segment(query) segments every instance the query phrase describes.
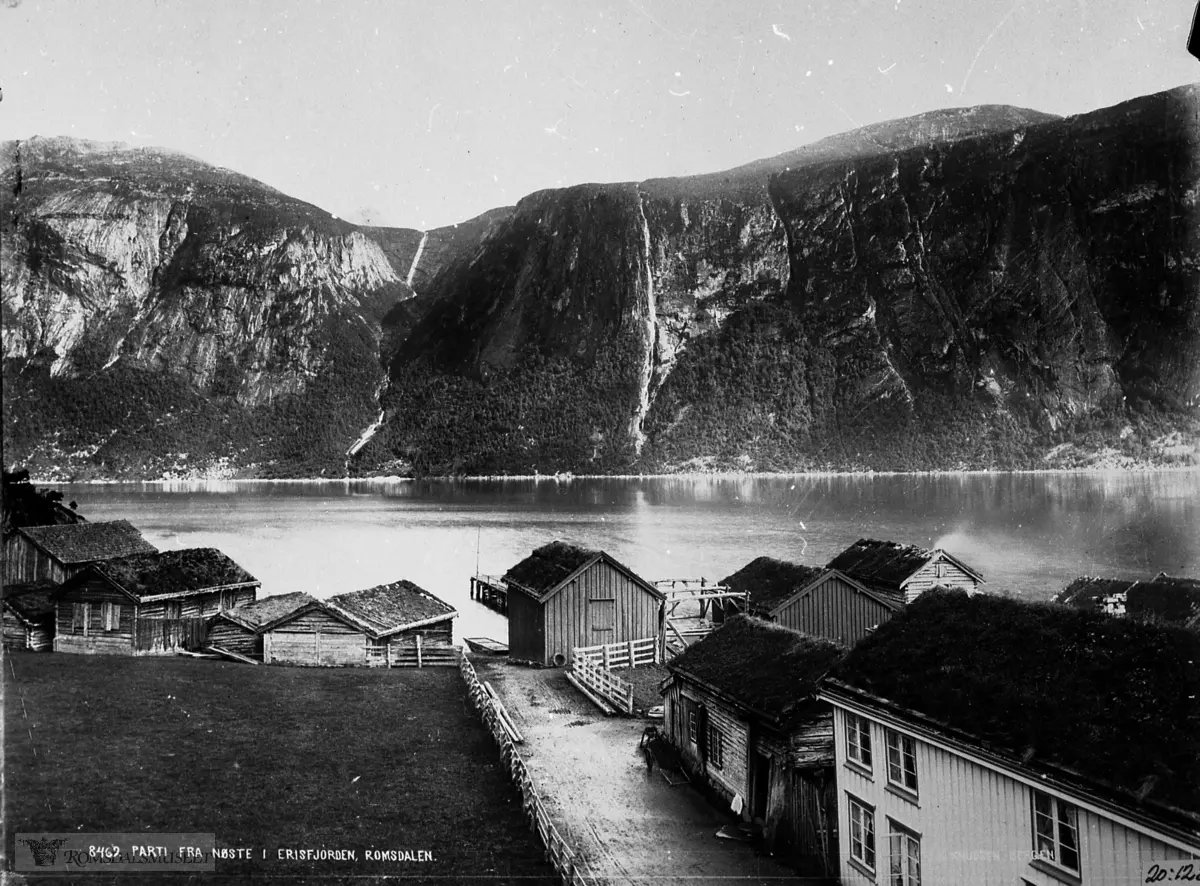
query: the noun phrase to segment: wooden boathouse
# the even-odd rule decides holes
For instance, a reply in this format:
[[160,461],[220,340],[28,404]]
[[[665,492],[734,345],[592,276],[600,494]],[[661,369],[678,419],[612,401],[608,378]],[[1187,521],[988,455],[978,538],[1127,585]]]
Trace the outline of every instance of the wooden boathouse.
[[56,610],[54,649],[59,652],[127,654],[140,655],[203,646],[206,641],[206,620],[211,615],[255,600],[260,582],[222,552],[209,547],[134,555],[90,564],[53,593]]
[[737,615],[666,664],[671,675],[664,691],[664,725],[668,739],[678,750],[686,768],[759,834],[767,851],[789,858],[802,875],[818,877],[835,876],[837,869],[837,805],[831,707],[816,698],[819,680],[846,654],[842,648],[826,640],[809,637],[746,615]]
[[876,593],[886,595],[901,603],[910,603],[922,593],[935,587],[959,588],[973,594],[984,582],[981,573],[954,556],[940,549],[929,550],[916,546],[872,539],[860,539],[829,562],[826,568],[836,570]]
[[665,594],[606,553],[555,541],[537,549],[502,576],[508,594],[509,650],[510,659],[560,667],[571,663],[574,648],[611,645],[652,638],[660,645]]
[[58,588],[58,584],[48,579],[26,584],[5,584],[3,588],[2,611],[4,649],[12,650],[50,651],[53,645],[55,614],[55,606],[50,594]]
[[4,539],[4,584],[23,584],[47,579],[61,584],[93,562],[157,551],[128,520],[85,522],[20,527]]
[[749,598],[749,613],[807,635],[824,638],[846,646],[852,646],[894,615],[902,607],[895,597],[872,590],[837,570],[802,565],[766,557],[759,557],[722,581],[732,590],[744,590]]
[[452,642],[452,623],[458,612],[439,598],[409,581],[400,581],[300,604],[286,614],[262,626],[263,660],[267,663],[319,666],[423,667],[457,664],[457,649]]
[[1058,606],[953,590],[927,592],[857,647],[823,681],[819,696],[834,706],[839,812],[840,882],[852,886],[880,883],[1117,884],[1176,880],[1175,872],[1200,870],[1200,730],[1196,730],[1196,663],[1200,658],[1200,637],[1192,632]]
[[263,634],[267,628],[285,619],[299,609],[317,601],[305,592],[293,592],[267,597],[220,612],[211,618],[207,630],[209,646],[259,661],[263,661]]

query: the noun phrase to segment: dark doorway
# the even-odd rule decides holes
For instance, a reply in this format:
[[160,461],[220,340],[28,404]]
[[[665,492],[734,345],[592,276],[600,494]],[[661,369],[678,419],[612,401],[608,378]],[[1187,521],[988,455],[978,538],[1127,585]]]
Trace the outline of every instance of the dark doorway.
[[755,751],[753,755],[751,809],[752,819],[761,822],[765,821],[767,810],[771,761],[769,757]]

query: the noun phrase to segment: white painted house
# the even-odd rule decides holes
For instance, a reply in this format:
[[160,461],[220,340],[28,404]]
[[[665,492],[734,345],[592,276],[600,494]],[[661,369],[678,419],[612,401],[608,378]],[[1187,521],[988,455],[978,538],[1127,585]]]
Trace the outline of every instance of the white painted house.
[[941,591],[927,594],[856,647],[822,685],[819,697],[833,705],[838,798],[840,875],[843,884],[938,884],[1073,886],[1174,881],[1176,874],[1200,876],[1200,707],[1196,702],[1200,635],[1131,623],[1057,606]]

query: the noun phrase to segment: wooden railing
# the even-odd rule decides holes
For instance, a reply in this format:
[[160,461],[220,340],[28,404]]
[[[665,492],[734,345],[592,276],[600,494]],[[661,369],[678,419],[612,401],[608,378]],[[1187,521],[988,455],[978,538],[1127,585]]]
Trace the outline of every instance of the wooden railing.
[[418,636],[412,645],[400,646],[391,643],[380,646],[368,644],[365,649],[365,658],[368,666],[379,667],[406,667],[457,666],[460,647],[446,644],[424,644]]
[[634,693],[632,684],[617,676],[607,669],[595,663],[586,656],[577,654],[581,651],[577,649],[572,664],[572,669],[575,676],[583,685],[613,705],[617,710],[632,715],[634,707]]
[[585,647],[575,647],[573,651],[573,662],[579,661],[581,657],[606,669],[625,666],[634,667],[638,665],[657,664],[659,659],[659,646],[657,638],[647,638],[617,643]]
[[491,697],[479,680],[467,654],[463,652],[459,658],[459,667],[473,702],[500,748],[502,757],[512,779],[521,791],[524,810],[542,841],[549,859],[567,886],[597,886],[600,882],[585,859],[578,855],[559,833],[537,792],[533,782],[515,744],[502,722]]

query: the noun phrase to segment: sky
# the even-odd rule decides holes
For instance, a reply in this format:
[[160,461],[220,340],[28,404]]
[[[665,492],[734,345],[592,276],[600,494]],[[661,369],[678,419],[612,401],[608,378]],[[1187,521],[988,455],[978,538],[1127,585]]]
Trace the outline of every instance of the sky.
[[718,171],[779,153],[858,126],[941,108],[1000,103],[1067,115],[1200,80],[1200,63],[1184,51],[1196,0],[823,0],[755,3],[736,0],[280,0],[179,0],[0,0],[0,139],[58,135],[172,148],[246,174],[351,221],[426,229],[461,221],[544,188]]

